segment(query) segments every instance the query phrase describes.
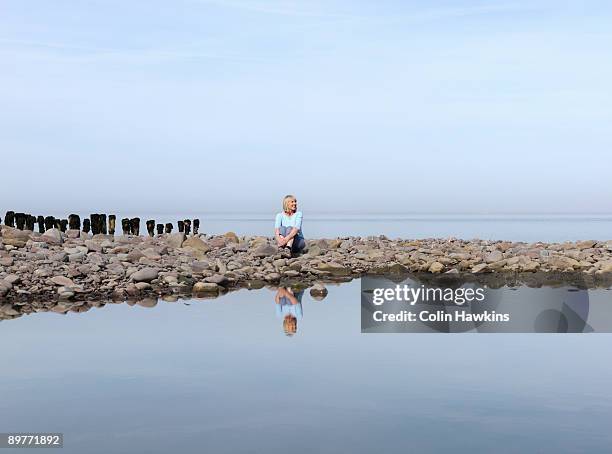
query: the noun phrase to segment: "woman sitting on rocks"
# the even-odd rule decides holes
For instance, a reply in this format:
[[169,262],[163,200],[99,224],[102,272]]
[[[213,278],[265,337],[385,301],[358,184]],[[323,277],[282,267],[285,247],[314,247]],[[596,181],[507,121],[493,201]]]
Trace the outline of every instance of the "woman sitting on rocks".
[[297,199],[292,195],[286,195],[283,200],[283,212],[277,214],[275,221],[275,236],[279,247],[289,247],[292,253],[297,253],[305,248],[305,242],[302,230],[302,212],[297,210]]

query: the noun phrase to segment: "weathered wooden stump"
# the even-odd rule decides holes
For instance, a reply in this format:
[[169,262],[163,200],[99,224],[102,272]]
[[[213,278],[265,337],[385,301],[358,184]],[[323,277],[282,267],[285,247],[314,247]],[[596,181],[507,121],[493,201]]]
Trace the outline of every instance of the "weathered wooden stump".
[[45,225],[45,229],[48,230],[53,229],[55,226],[55,218],[52,216],[47,216],[44,221]]
[[107,232],[111,235],[113,235],[115,234],[116,226],[116,215],[109,215],[108,218],[109,231]]
[[166,223],[165,228],[165,233],[169,234],[170,233],[172,232],[173,228],[173,227],[172,223]]
[[34,230],[34,224],[35,224],[37,219],[35,216],[28,214],[26,220],[26,229],[33,232]]
[[17,229],[22,230],[24,230],[26,219],[26,214],[24,213],[16,213],[15,216],[16,225]]
[[180,232],[184,232],[184,222],[179,220],[178,222],[177,220],[178,230]]
[[41,234],[45,232],[45,218],[42,216],[38,216],[37,218],[38,230]]
[[105,214],[100,214],[100,223],[101,233],[105,235],[106,235],[108,231],[107,228],[107,215]]
[[194,235],[198,234],[199,233],[200,221],[199,219],[194,219],[193,222],[193,231]]
[[75,214],[70,214],[68,218],[68,222],[70,230],[80,230],[81,226],[81,221],[79,215]]
[[100,215],[95,213],[91,213],[93,214],[90,214],[91,226],[93,236],[101,233],[100,224]]
[[191,231],[191,220],[187,219],[186,219],[182,222],[184,222],[184,227],[186,236],[187,235],[189,235]]
[[83,221],[83,232],[85,233],[89,233],[91,229],[91,222],[89,218],[85,218]]
[[162,235],[164,231],[164,225],[162,224],[157,224],[157,233],[158,235]]
[[60,228],[61,232],[66,232],[68,225],[68,220],[66,219],[62,219],[60,222]]
[[15,215],[14,211],[7,211],[5,215],[5,225],[14,228],[15,226]]
[[146,223],[147,232],[150,237],[152,237],[154,236],[155,224],[156,224],[155,220],[147,220]]
[[61,230],[61,220],[56,218],[54,218],[54,228]]
[[139,236],[140,226],[140,218],[132,218],[130,221],[130,230],[132,235],[134,235]]
[[131,231],[130,223],[130,219],[128,218],[123,218],[121,221],[123,235],[129,235]]

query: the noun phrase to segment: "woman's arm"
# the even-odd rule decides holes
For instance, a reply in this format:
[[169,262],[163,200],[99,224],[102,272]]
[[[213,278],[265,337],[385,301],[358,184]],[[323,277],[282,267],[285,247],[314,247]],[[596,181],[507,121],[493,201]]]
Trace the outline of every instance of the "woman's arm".
[[277,228],[275,230],[275,236],[277,243],[278,246],[284,246],[287,242],[288,240],[280,235],[280,230],[281,229]]

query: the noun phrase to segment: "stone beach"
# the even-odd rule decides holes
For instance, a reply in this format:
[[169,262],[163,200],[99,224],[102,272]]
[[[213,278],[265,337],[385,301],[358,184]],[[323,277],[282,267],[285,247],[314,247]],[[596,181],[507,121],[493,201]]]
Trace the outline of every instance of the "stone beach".
[[352,237],[307,240],[307,249],[295,258],[285,249],[279,250],[271,237],[240,237],[232,232],[215,236],[182,232],[157,234],[152,236],[93,234],[74,229],[63,232],[55,227],[41,233],[2,226],[0,241],[0,319],[10,319],[29,313],[50,310],[62,313],[70,311],[79,312],[111,302],[130,302],[148,306],[155,305],[158,298],[173,302],[180,298],[213,297],[234,289],[286,285],[310,287],[312,296],[321,299],[327,294],[324,283],[347,281],[368,274],[385,275],[395,278],[415,276],[422,281],[452,283],[471,281],[483,283],[493,288],[509,285],[574,285],[587,288],[609,287],[612,282],[612,241],[587,241],[559,243],[534,243],[454,239],[389,239],[385,237]]

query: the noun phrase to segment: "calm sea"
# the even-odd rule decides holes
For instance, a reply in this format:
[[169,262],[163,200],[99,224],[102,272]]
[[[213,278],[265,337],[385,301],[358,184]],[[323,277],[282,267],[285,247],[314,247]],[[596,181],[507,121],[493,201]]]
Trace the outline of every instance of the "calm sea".
[[[391,215],[387,214],[375,215],[370,214],[348,215],[318,214],[305,212],[303,228],[306,238],[325,238],[347,236],[385,235],[391,238],[412,238],[453,237],[465,239],[479,238],[533,242],[538,241],[557,242],[590,239],[605,240],[612,239],[612,215],[421,215]],[[201,222],[200,232],[211,234],[224,233],[231,230],[240,235],[273,235],[274,214],[211,214],[194,212],[173,214],[117,213],[117,231],[120,232],[120,218],[141,216],[141,234],[146,233],[145,220],[154,219],[158,223],[172,222],[176,231],[176,220],[199,218]],[[62,212],[56,216],[66,216]],[[82,212],[81,217],[89,215]]]

